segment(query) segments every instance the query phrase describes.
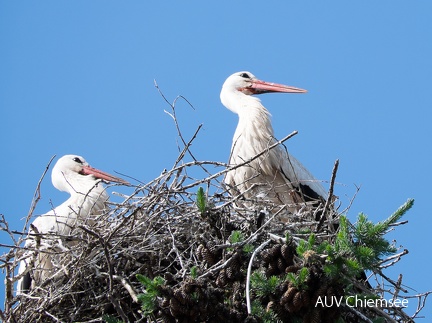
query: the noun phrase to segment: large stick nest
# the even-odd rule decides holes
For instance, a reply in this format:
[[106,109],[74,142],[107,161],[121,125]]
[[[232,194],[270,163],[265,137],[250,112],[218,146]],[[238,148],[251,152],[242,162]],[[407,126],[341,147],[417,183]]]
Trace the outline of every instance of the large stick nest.
[[[413,319],[400,308],[383,308],[315,307],[317,299],[326,296],[343,296],[347,285],[327,277],[323,271],[323,260],[297,256],[296,247],[301,239],[307,239],[311,231],[315,231],[318,240],[332,242],[335,237],[339,215],[334,206],[335,200],[324,201],[317,209],[290,215],[286,207],[250,200],[245,203],[235,203],[246,199],[242,196],[230,197],[220,181],[226,171],[224,163],[196,161],[189,150],[192,139],[187,143],[178,131],[184,146],[173,168],[147,184],[135,186],[133,194],[123,197],[124,201],[114,204],[90,226],[84,223],[76,227],[70,236],[54,236],[51,248],[34,252],[51,254],[55,261],[56,267],[49,279],[29,293],[18,297],[13,294],[14,283],[18,278],[13,271],[25,252],[20,247],[22,239],[16,241],[8,253],[2,256],[3,267],[6,271],[6,297],[5,310],[0,314],[5,322],[101,322],[115,318],[127,322],[262,322],[263,316],[247,313],[250,302],[264,309],[264,313],[274,313],[273,321],[294,322],[333,322],[341,318],[346,322],[360,322],[380,317],[388,321],[408,322]],[[360,293],[368,292],[381,295],[388,291],[395,296],[402,290],[401,283],[372,272],[372,277],[380,276],[380,283],[374,288],[362,278],[351,277],[349,283],[355,286]],[[159,287],[152,311],[143,310],[139,295],[146,293],[146,289],[136,278],[137,273],[152,279],[159,276],[164,278],[164,283]],[[281,278],[281,282],[267,297],[259,297],[254,289],[249,288],[250,272],[259,272],[265,279],[275,276]],[[304,267],[308,268],[307,288],[302,289],[283,278],[290,272],[297,276]],[[197,190],[202,186],[207,194],[205,209],[197,207]],[[412,296],[418,299],[419,305],[414,318],[423,307],[428,293]],[[190,175],[202,172],[209,174],[214,167],[220,167],[220,172],[197,179]],[[232,243],[233,232],[241,232],[242,241]],[[3,229],[14,236],[3,218]],[[193,158],[191,162],[182,161],[188,153]],[[322,222],[315,220],[318,212],[322,215]],[[286,217],[292,219],[287,223],[278,219]],[[178,128],[173,104],[172,115]]]

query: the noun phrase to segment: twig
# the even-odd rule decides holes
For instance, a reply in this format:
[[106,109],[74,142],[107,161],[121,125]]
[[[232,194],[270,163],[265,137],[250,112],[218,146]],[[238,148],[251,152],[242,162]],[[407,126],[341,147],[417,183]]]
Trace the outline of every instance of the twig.
[[80,226],[84,231],[90,234],[98,239],[103,249],[103,250],[108,268],[108,297],[119,315],[120,315],[125,322],[129,321],[120,304],[114,294],[114,288],[113,279],[114,273],[113,268],[111,262],[111,258],[110,253],[108,249],[106,241],[96,232],[90,229],[85,226]]
[[258,252],[259,252],[273,240],[269,239],[261,244],[260,246],[255,249],[249,261],[248,270],[247,268],[246,287],[246,297],[247,309],[249,315],[252,311],[250,297],[250,281],[252,266],[254,258]]
[[[190,147],[195,139],[203,124],[200,124],[190,140],[186,142],[182,134],[177,118],[175,108],[177,100],[180,98],[187,102],[192,109],[194,109],[193,105],[184,97],[180,95],[176,97],[172,103],[169,102],[160,89],[155,80],[154,82],[155,86],[160,94],[167,104],[171,106],[172,113],[164,111],[173,118],[178,135],[184,146],[174,165],[174,167],[182,160],[186,152],[187,151],[194,161],[198,161],[192,152],[191,153]],[[212,175],[206,168],[201,165],[201,167],[207,174]]]
[[[323,223],[326,218],[330,220],[330,212],[331,213],[329,206],[334,198],[333,195],[335,181],[338,168],[339,164],[339,160],[337,159],[334,164],[334,165],[331,178],[329,191],[328,194],[327,199],[324,206],[323,212],[320,219],[316,229],[315,231],[318,232],[323,224]],[[334,227],[331,221],[329,223],[329,228],[330,228],[333,233],[334,231]]]
[[404,293],[408,293],[408,290],[405,289],[400,286],[398,286],[397,282],[394,281],[387,276],[383,274],[384,273],[380,270],[379,269],[378,273],[389,282],[395,287],[403,291]]
[[412,296],[407,296],[404,298],[417,298],[418,300],[418,305],[415,313],[411,316],[413,320],[416,316],[417,318],[419,313],[424,307],[425,306],[427,297],[432,293],[432,291],[428,291],[428,292],[423,293]]
[[52,314],[47,311],[44,311],[46,315],[47,315],[53,319],[57,322],[62,322],[61,320]]
[[373,322],[360,312],[354,309],[353,307],[349,306],[346,305],[342,303],[343,307],[349,311],[353,313],[358,317],[365,322],[369,323],[373,323]]
[[[381,261],[380,264],[379,268],[382,269],[392,266],[396,263],[400,261],[402,257],[403,256],[409,253],[410,252],[406,249],[403,250],[403,251],[397,254],[391,256]],[[383,264],[387,262],[388,262],[390,263],[388,263],[384,265]],[[391,260],[393,260],[394,261],[389,262]]]
[[282,143],[296,135],[298,133],[297,131],[293,131],[293,132],[282,139],[276,142],[259,153],[243,162],[232,166],[227,167],[225,170],[216,173],[202,180],[199,180],[191,184],[184,186],[183,189],[185,190],[190,188],[196,186],[214,179],[230,171],[238,168],[250,163],[251,162],[269,151]]
[[393,304],[394,302],[397,298],[399,294],[401,283],[402,285],[402,276],[403,278],[402,274],[399,274],[399,275],[396,285],[395,290],[393,294]]
[[186,269],[183,263],[182,258],[179,253],[179,251],[175,243],[175,239],[174,235],[173,235],[169,224],[167,227],[172,239],[172,250],[175,252],[178,259],[181,267],[182,267],[183,271],[183,275],[182,275],[184,278],[184,274],[185,276],[187,270]]
[[[135,303],[138,303],[138,298],[137,293],[130,283],[129,283],[127,279],[118,275],[112,275],[112,278],[116,280],[120,281],[123,286],[128,292]],[[100,272],[101,275],[104,275],[109,276],[109,274],[104,272]]]
[[41,177],[38,182],[34,195],[30,209],[26,218],[25,224],[23,230],[23,232],[25,232],[29,221],[32,216],[37,204],[41,198],[41,194],[40,190],[41,184],[45,176],[48,171],[53,160],[56,156],[55,154],[54,156],[52,156],[47,165]]

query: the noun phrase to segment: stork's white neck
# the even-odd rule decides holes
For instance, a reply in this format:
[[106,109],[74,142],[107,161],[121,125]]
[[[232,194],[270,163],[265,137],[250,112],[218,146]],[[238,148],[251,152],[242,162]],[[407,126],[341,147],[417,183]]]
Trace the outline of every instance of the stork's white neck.
[[226,105],[227,108],[238,114],[239,120],[233,139],[233,145],[242,137],[242,141],[244,140],[250,143],[257,143],[257,145],[252,145],[256,154],[264,148],[260,146],[264,143],[268,145],[274,137],[274,131],[271,122],[271,116],[268,110],[263,106],[258,98],[238,92],[239,94],[235,103],[235,105]]
[[59,173],[53,177],[53,183],[55,187],[62,191],[67,192],[72,196],[53,211],[57,217],[62,216],[68,218],[67,222],[74,219],[83,217],[86,218],[91,214],[99,214],[104,209],[108,196],[101,180],[95,178],[91,175],[82,175],[72,172],[66,172],[64,173]]
[[86,190],[81,190],[71,193],[71,197],[64,203],[67,204],[72,208],[76,207],[80,209],[74,210],[82,216],[87,216],[90,214],[97,214],[104,209],[105,203],[108,199],[108,196],[103,185],[99,180],[99,182],[93,181],[91,186],[86,187]]
[[105,208],[105,204],[109,197],[104,188],[101,182],[94,181],[93,186],[88,188],[88,190],[84,192],[83,190],[72,192],[70,197],[64,202],[53,210],[47,213],[47,215],[55,215],[55,222],[49,230],[64,234],[69,234],[76,225],[77,220],[84,222],[90,221],[90,223],[94,220],[95,216],[103,213]]

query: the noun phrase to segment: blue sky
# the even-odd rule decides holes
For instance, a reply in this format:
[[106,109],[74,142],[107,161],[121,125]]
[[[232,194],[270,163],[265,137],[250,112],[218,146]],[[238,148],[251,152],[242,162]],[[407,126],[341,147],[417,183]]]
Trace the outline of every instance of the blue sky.
[[[388,274],[396,279],[400,272],[404,274],[404,283],[418,292],[432,290],[429,269],[431,252],[429,246],[430,194],[427,188],[432,179],[428,169],[432,163],[430,143],[432,64],[432,3],[428,1],[299,1],[295,2],[229,1],[206,2],[152,1],[0,1],[0,139],[3,170],[0,185],[0,211],[15,230],[21,230],[38,181],[51,157],[72,153],[84,156],[93,166],[112,173],[117,171],[147,182],[159,175],[164,168],[170,168],[178,155],[175,126],[163,109],[169,109],[154,86],[154,79],[171,102],[178,95],[186,96],[195,109],[180,101],[177,112],[185,137],[189,138],[201,123],[203,128],[191,149],[200,160],[227,161],[237,117],[220,104],[219,93],[225,78],[236,71],[248,70],[263,80],[287,84],[307,89],[306,95],[264,95],[260,98],[272,114],[276,135],[280,138],[297,129],[300,133],[287,143],[289,149],[318,179],[329,180],[335,159],[340,160],[336,191],[345,207],[354,195],[356,185],[361,188],[348,215],[352,221],[361,210],[375,221],[384,219],[409,198],[415,198],[415,207],[406,215],[409,223],[389,235],[411,253]],[[54,190],[47,176],[42,185],[42,198],[34,214],[44,213],[67,198],[66,194]],[[0,243],[10,243],[4,232],[0,232]],[[430,318],[431,305],[422,313]],[[416,305],[413,300],[407,311],[412,312]]]

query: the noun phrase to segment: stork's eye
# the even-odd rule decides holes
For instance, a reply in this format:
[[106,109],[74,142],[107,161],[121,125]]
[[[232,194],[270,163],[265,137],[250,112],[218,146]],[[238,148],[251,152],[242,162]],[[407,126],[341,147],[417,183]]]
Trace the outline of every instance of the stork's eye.
[[74,157],[76,158],[73,158],[73,162],[74,161],[78,163],[83,164],[83,163],[78,157]]
[[240,76],[244,78],[250,79],[251,77],[246,73],[242,73]]

